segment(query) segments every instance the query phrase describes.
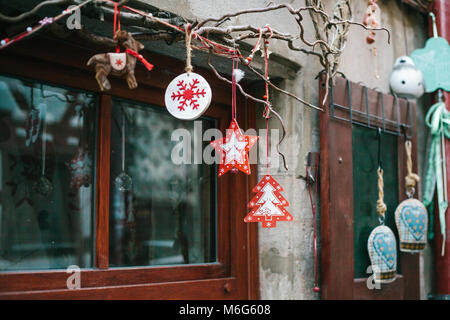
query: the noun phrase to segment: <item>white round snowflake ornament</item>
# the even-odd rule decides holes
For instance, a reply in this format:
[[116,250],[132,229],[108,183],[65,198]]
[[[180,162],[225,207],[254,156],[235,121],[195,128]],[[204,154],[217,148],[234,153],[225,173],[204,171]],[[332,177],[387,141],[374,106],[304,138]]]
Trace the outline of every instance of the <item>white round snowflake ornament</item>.
[[186,120],[193,120],[199,118],[208,108],[211,102],[212,96],[212,92],[208,82],[200,75],[192,72],[190,73],[184,73],[174,78],[168,86],[165,93],[165,105],[170,114],[179,119]]

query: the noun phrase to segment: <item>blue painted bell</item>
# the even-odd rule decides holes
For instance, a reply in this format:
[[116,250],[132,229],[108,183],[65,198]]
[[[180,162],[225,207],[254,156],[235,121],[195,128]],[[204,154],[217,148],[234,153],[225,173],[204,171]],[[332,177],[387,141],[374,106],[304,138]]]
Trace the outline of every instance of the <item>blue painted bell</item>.
[[425,206],[418,200],[413,198],[414,192],[415,194],[416,183],[420,181],[420,177],[416,174],[412,172],[412,158],[411,154],[412,144],[410,140],[405,141],[406,162],[407,174],[405,177],[405,185],[408,198],[399,204],[395,212],[395,219],[399,235],[400,245],[400,251],[414,253],[425,249],[427,241],[427,236],[428,214]]
[[[394,281],[396,278],[397,254],[397,247],[395,235],[390,228],[384,225],[385,218],[385,214],[387,210],[387,206],[384,202],[384,194],[383,171],[381,167],[381,162],[379,159],[379,166],[377,171],[378,177],[378,198],[376,208],[379,217],[380,225],[373,229],[368,239],[367,245],[375,283],[388,283]],[[380,160],[381,138],[381,130],[379,130],[379,158]]]
[[396,239],[394,234],[390,228],[384,225],[380,225],[373,230],[370,235],[368,241],[368,250],[373,272],[374,272],[374,281],[380,283],[388,283],[394,281],[396,277],[397,255]]
[[415,253],[425,249],[427,241],[427,230],[428,220],[427,211],[424,205],[418,199],[410,198],[400,203],[395,212],[395,218],[400,240],[400,251]]

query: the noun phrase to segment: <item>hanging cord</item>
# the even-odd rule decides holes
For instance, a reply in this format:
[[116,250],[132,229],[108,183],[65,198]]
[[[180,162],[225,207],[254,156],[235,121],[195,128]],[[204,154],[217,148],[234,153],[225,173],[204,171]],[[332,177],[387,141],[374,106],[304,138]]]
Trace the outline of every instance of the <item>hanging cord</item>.
[[[306,179],[309,197],[311,205],[313,216],[313,234],[314,240],[313,238],[314,252],[314,285],[313,292],[320,292],[320,288],[318,284],[318,251],[317,244],[316,221],[316,213],[318,194],[318,178],[319,156],[320,155],[316,154],[315,161],[315,173],[313,178],[310,166],[306,166]],[[314,199],[313,201],[311,186],[314,182],[315,186]]]
[[185,34],[186,54],[186,65],[185,69],[186,73],[190,74],[193,70],[193,67],[191,63],[192,46],[191,45],[192,32],[191,31],[191,24],[188,23],[185,28]]
[[236,76],[235,71],[238,67],[238,61],[237,59],[233,59],[232,64],[232,118],[235,119],[237,118],[237,114],[236,97]]
[[378,197],[377,204],[376,208],[378,213],[380,216],[380,221],[383,225],[384,223],[384,219],[387,208],[386,204],[384,202],[384,193],[383,170],[382,168],[378,168],[377,172],[378,178]]
[[[120,8],[117,3],[114,3],[114,13],[113,32],[113,38],[115,37],[116,33],[117,31],[118,33],[121,29],[120,22]],[[116,46],[116,53],[119,53],[120,51],[120,46],[118,43]]]
[[[265,79],[269,81],[268,72],[269,54],[268,50],[269,44],[269,39],[273,36],[273,32],[270,26],[266,25],[266,28],[270,31],[270,35],[269,36],[264,42],[264,57],[265,75]],[[268,107],[269,101],[269,94],[268,83],[266,80],[265,85],[265,95],[262,97],[265,99],[266,103],[265,109],[263,115],[266,119],[270,118],[270,116],[271,108]]]
[[380,223],[384,225],[385,213],[387,211],[387,207],[385,203],[384,202],[384,188],[383,173],[381,155],[381,128],[378,128],[378,167],[377,171],[378,181],[378,198],[377,202],[376,209],[379,215],[379,219]]
[[125,172],[125,108],[122,107],[122,158],[121,160],[122,172]]
[[[269,30],[270,34],[266,40],[265,38],[264,45],[264,55],[265,77],[266,81],[265,82],[265,95],[262,97],[265,101],[265,108],[263,114],[263,116],[266,120],[267,135],[267,139],[269,142],[268,122],[271,117],[269,113],[272,113],[280,120],[283,131],[282,136],[277,145],[277,153],[281,156],[283,163],[284,169],[288,170],[286,159],[284,155],[280,150],[280,144],[284,139],[286,135],[286,131],[282,120],[280,115],[273,110],[269,101],[269,92],[268,85],[269,87],[268,80],[269,80],[268,73],[269,53],[268,49],[269,43],[269,39],[273,36],[273,32],[269,25],[264,26]],[[267,147],[269,149],[269,143]],[[269,154],[269,151],[266,152]]]
[[266,144],[266,153],[267,163],[266,167],[267,171],[267,174],[269,174],[269,164],[270,142],[269,125],[269,118],[266,118],[266,135],[267,139]]
[[[269,95],[268,84],[266,80],[265,85],[265,95],[262,97],[265,99],[266,103],[265,109],[263,115],[263,116],[266,120],[267,143],[266,149],[267,163],[267,174],[269,174],[269,164],[270,142],[269,123],[271,108],[268,107],[269,103]],[[268,38],[264,40],[264,57],[265,75],[265,79],[269,81],[268,72],[268,68],[269,52],[268,54],[269,39],[273,36],[273,32],[270,27],[271,26],[266,25],[266,27],[270,32],[270,34]],[[259,45],[259,39],[258,41],[258,47]],[[284,154],[283,156],[283,161],[284,159]]]
[[416,174],[412,172],[412,144],[410,140],[406,140],[405,142],[406,160],[407,174],[405,177],[405,181],[406,193],[408,197],[409,198],[410,198],[414,195],[416,183],[420,182],[420,177]]

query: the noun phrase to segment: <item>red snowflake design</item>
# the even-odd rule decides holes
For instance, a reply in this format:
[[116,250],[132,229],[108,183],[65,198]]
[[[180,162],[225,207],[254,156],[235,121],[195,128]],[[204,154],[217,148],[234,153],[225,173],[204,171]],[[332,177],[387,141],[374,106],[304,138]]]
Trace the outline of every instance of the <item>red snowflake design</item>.
[[206,96],[205,88],[200,90],[197,86],[200,81],[194,78],[191,83],[186,83],[181,79],[177,84],[179,90],[175,93],[174,91],[171,96],[171,97],[174,102],[176,100],[180,102],[178,109],[183,112],[187,106],[188,108],[188,101],[192,109],[196,109],[200,106],[198,102],[198,98]]

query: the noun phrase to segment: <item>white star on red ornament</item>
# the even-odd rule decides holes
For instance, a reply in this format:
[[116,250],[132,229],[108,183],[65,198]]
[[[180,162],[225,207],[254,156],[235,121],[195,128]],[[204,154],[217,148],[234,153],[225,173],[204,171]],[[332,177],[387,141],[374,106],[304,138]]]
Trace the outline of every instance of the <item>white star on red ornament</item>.
[[251,172],[248,157],[248,153],[249,151],[257,141],[258,137],[256,136],[248,136],[242,134],[235,119],[232,119],[230,126],[226,133],[226,137],[221,139],[212,141],[211,144],[218,153],[221,154],[221,159],[219,171],[219,177],[233,168],[235,168],[249,175]]

